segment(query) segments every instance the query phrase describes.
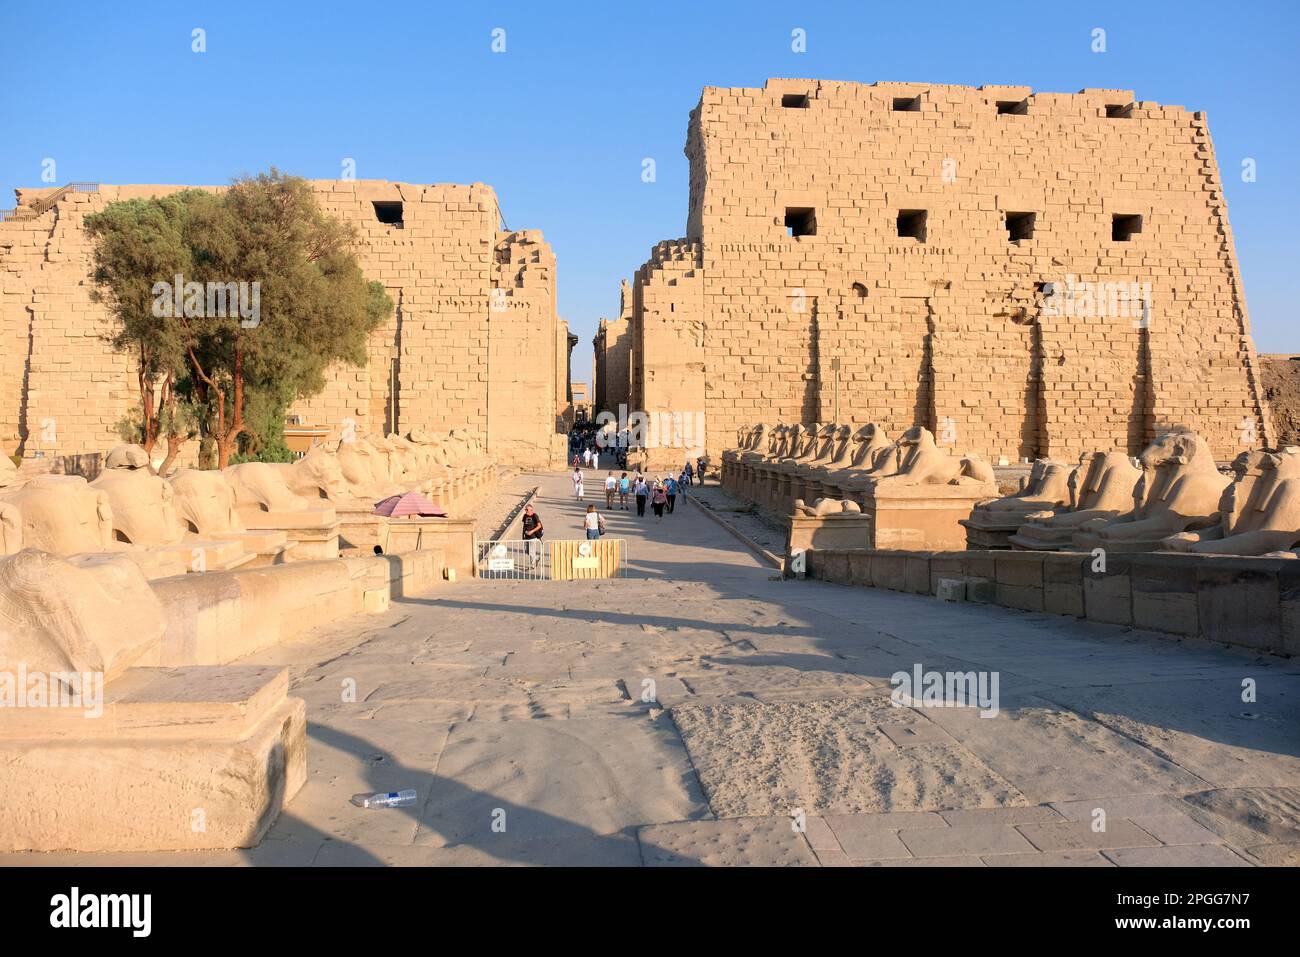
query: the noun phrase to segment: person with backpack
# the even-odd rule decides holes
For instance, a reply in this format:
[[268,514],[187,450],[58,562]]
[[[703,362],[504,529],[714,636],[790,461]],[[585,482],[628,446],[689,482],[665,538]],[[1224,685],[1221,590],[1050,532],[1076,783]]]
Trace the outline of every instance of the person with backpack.
[[664,487],[666,498],[666,510],[668,514],[672,514],[675,507],[675,502],[678,491],[678,483],[671,475],[665,476],[664,483]]
[[693,479],[694,473],[692,463],[687,459],[683,472],[684,484],[689,485],[693,484]]
[[651,496],[651,506],[657,522],[662,522],[663,515],[667,501],[667,497],[666,492],[662,483],[656,480]]
[[583,521],[587,540],[597,540],[603,534],[605,529],[603,516],[597,511],[597,507],[593,504],[588,506]]

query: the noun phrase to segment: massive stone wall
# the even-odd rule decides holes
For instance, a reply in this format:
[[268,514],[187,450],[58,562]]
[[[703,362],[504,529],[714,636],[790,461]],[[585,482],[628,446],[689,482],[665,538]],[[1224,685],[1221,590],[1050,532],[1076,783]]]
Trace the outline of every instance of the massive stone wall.
[[[382,282],[395,304],[395,312],[370,340],[366,367],[336,366],[324,391],[290,409],[306,424],[329,427],[333,434],[404,431],[418,425],[437,431],[467,426],[483,433],[493,454],[515,465],[547,465],[554,453],[555,410],[563,395],[553,374],[558,361],[554,255],[538,231],[500,232],[497,198],[489,186],[314,180],[321,208],[358,228],[358,261],[367,278]],[[165,195],[184,186],[101,186],[97,192],[69,192],[45,212],[0,222],[0,445],[6,453],[61,455],[100,450],[118,443],[115,425],[137,401],[130,361],[109,348],[106,339],[112,324],[104,308],[91,300],[91,249],[83,228],[84,216],[118,199]],[[19,203],[29,205],[51,191],[19,191]]]
[[763,89],[706,87],[689,123],[686,151],[691,166],[687,238],[657,245],[634,281],[632,396],[646,412],[705,412],[711,453],[731,445],[737,427],[759,421],[875,421],[893,432],[921,423],[958,449],[1010,460],[1115,448],[1137,453],[1161,427],[1183,423],[1201,432],[1221,459],[1271,439],[1219,175],[1204,113],[1134,101],[1130,91],[1088,89],[1077,94],[1033,94],[1028,88],[769,80]]
[[594,409],[596,413],[607,411],[617,415],[621,405],[626,406],[630,403],[630,380],[632,345],[631,321],[632,309],[632,288],[625,279],[620,288],[620,316],[616,319],[601,319],[597,334],[593,341],[595,360]]

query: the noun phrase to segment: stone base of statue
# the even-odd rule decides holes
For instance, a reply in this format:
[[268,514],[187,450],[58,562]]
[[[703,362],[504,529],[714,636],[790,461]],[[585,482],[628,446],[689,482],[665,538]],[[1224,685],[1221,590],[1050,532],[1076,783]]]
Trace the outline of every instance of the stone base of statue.
[[95,717],[83,707],[7,707],[0,715],[0,844],[3,851],[121,851],[223,849],[255,846],[306,779],[305,702],[288,696],[288,669],[251,666],[131,668],[103,689],[102,712]]
[[1014,550],[1055,551],[1073,551],[1073,537],[1077,529],[1073,527],[1056,527],[1031,523],[1024,523],[1014,533],[1008,536],[1008,543]]
[[818,515],[805,515],[796,511],[789,519],[786,550],[787,560],[794,551],[810,549],[867,549],[873,547],[872,524],[870,516],[859,512]]
[[475,523],[474,519],[425,516],[409,516],[388,519],[383,550],[384,554],[392,555],[420,551],[438,551],[442,553],[445,567],[454,570],[457,577],[473,577],[476,569],[475,540]]
[[871,548],[927,551],[964,549],[966,543],[966,530],[961,521],[969,518],[975,505],[997,491],[983,484],[965,485],[919,484],[867,488],[862,494],[862,512],[871,518],[872,536]]
[[248,531],[268,534],[283,533],[286,539],[283,561],[290,562],[339,558],[339,541],[340,525],[334,508],[330,506],[299,511],[290,510],[270,511],[248,508],[240,508],[240,518]]
[[190,565],[183,555],[175,551],[164,549],[156,549],[146,546],[136,546],[121,544],[115,547],[137,566],[147,579],[151,581],[186,574]]
[[335,502],[335,508],[339,523],[339,547],[343,555],[373,554],[376,546],[385,551],[389,518],[374,514],[374,503],[367,501]]
[[[976,550],[1009,550],[1014,548],[1010,539],[1025,525],[1026,512],[992,512],[976,508],[969,517],[960,522],[966,530],[966,548]],[[1068,544],[1069,536],[1063,540]]]
[[[1172,531],[1167,528],[1132,537],[1101,536],[1096,529],[1084,529],[1076,532],[1072,538],[1071,550],[1082,551],[1092,551],[1099,548],[1111,553],[1132,553],[1153,552],[1162,550],[1164,541],[1171,536],[1183,532],[1195,532],[1212,526],[1212,521],[1209,517],[1189,523],[1189,527],[1175,527]],[[1105,527],[1123,530],[1123,522]]]

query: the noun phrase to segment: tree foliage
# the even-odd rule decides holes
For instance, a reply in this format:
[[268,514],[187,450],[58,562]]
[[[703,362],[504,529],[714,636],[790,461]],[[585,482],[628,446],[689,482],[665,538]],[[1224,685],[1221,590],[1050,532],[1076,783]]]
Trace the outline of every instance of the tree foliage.
[[[163,435],[170,441],[193,420],[215,447],[218,468],[229,464],[232,456],[282,456],[284,411],[295,399],[320,392],[332,363],[365,364],[368,337],[392,312],[393,304],[378,282],[367,282],[354,255],[355,230],[320,210],[310,183],[272,171],[237,180],[222,194],[191,190],[160,199],[117,202],[86,220],[96,243],[95,280],[118,322],[113,345],[135,356],[140,384],[140,435],[148,449]],[[176,408],[183,402],[194,414]]]

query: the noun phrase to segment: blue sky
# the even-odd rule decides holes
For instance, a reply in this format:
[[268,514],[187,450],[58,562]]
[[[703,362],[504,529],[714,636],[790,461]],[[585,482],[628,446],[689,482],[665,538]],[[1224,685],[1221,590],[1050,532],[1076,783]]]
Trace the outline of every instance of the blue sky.
[[[1297,187],[1300,3],[1288,2],[1209,3],[781,2],[442,3],[119,2],[94,4],[0,0],[0,205],[8,206],[15,186],[40,186],[43,159],[57,160],[57,181],[218,183],[272,166],[315,179],[339,176],[344,157],[356,159],[358,177],[421,182],[486,182],[496,187],[508,225],[542,229],[559,257],[559,310],[583,340],[574,357],[574,379],[590,379],[590,340],[599,316],[616,314],[619,282],[645,260],[654,242],[684,235],[687,201],[686,122],[703,85],[760,86],[768,76],[1027,85],[1038,91],[1072,92],[1084,87],[1133,88],[1138,98],[1207,111],[1224,179],[1257,347],[1263,352],[1300,351],[1295,280],[1300,253],[1300,191]],[[191,30],[206,30],[207,53],[191,53]],[[807,53],[791,52],[791,30],[807,32]],[[1090,50],[1094,27],[1107,30],[1107,52]],[[644,157],[657,160],[657,182],[640,180]],[[1257,181],[1241,182],[1241,159],[1256,160]],[[506,30],[506,53],[491,52],[491,31]]]

